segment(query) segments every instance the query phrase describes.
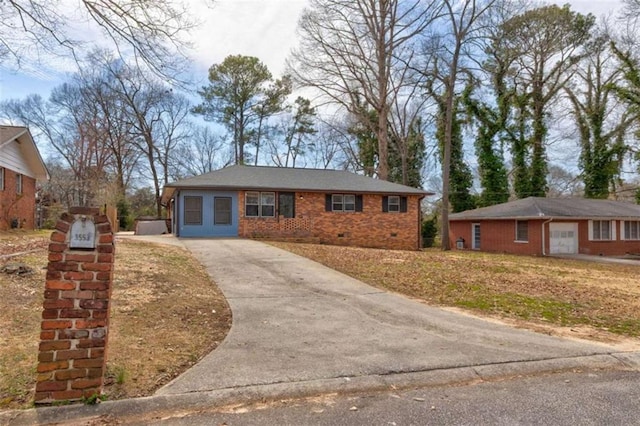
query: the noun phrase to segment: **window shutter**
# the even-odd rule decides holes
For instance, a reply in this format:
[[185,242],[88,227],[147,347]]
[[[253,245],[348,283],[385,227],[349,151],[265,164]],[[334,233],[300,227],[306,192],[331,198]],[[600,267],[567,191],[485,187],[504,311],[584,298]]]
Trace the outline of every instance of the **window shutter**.
[[407,197],[400,197],[400,212],[404,213],[407,212]]
[[388,196],[383,196],[382,199],[382,212],[388,212]]
[[588,237],[589,241],[592,241],[593,239],[593,222],[594,221],[590,220],[588,222]]
[[358,212],[362,212],[363,210],[363,197],[361,194],[355,196],[355,211]]
[[332,211],[332,195],[330,194],[326,194],[325,197],[325,211]]

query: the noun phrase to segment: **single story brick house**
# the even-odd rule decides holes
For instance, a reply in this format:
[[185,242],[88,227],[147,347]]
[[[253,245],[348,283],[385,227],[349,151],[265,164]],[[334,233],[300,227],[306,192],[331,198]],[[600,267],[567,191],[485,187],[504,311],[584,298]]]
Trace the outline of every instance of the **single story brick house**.
[[36,225],[36,182],[49,180],[48,172],[36,145],[28,128],[20,126],[10,126],[0,125],[0,230],[6,230],[10,228],[17,228],[34,229]]
[[430,194],[423,190],[355,174],[347,171],[236,165],[165,185],[162,195],[162,203],[168,207],[173,235],[181,237],[230,237],[292,239],[330,244],[410,250],[420,249],[421,199]]
[[530,255],[583,254],[610,256],[619,256],[631,253],[640,253],[640,205],[617,201],[574,198],[562,199],[531,197],[493,206],[457,213],[450,215],[450,238],[456,248]]

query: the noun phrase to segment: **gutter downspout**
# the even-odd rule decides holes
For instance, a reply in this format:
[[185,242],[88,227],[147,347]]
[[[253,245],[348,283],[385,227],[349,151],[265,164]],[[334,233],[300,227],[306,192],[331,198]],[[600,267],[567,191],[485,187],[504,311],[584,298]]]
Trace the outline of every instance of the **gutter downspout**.
[[422,195],[424,196],[419,197],[418,202],[418,250],[422,250],[424,247],[423,248],[422,229],[422,222],[423,218],[422,209],[422,202],[426,195]]
[[548,224],[553,221],[553,218],[551,218],[546,221],[542,223],[542,254],[543,256],[547,256],[545,248],[545,225]]

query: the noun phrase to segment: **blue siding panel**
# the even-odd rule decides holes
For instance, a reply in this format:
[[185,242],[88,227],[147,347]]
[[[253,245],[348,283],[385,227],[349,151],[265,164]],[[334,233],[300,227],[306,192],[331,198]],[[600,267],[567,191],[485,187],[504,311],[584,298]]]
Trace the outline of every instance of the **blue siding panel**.
[[[208,191],[190,190],[181,190],[177,196],[178,202],[178,216],[177,220],[178,234],[181,237],[238,237],[238,232],[239,211],[238,204],[238,192],[232,192]],[[184,225],[184,196],[201,196],[203,200],[202,225]],[[231,225],[214,225],[214,197],[230,197],[232,200],[232,221]]]

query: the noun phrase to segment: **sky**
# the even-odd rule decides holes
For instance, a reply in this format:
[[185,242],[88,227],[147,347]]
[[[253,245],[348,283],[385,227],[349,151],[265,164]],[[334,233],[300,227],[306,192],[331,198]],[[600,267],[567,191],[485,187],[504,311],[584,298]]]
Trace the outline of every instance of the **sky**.
[[[202,23],[193,33],[194,49],[191,53],[193,64],[193,76],[199,87],[206,83],[207,71],[211,65],[222,62],[227,55],[239,54],[257,57],[264,62],[275,77],[279,77],[283,72],[286,58],[296,42],[296,29],[298,19],[308,0],[215,0],[207,5],[204,0],[185,0],[194,16]],[[52,88],[62,83],[67,73],[72,71],[69,64],[58,62],[33,70],[17,70],[0,67],[0,101],[12,98],[22,98],[35,92],[47,98]],[[568,0],[556,2],[559,4],[570,3],[573,9],[583,13],[592,13],[597,16],[610,13],[620,7],[621,0]],[[87,38],[98,37],[98,33],[91,27],[81,29]]]

